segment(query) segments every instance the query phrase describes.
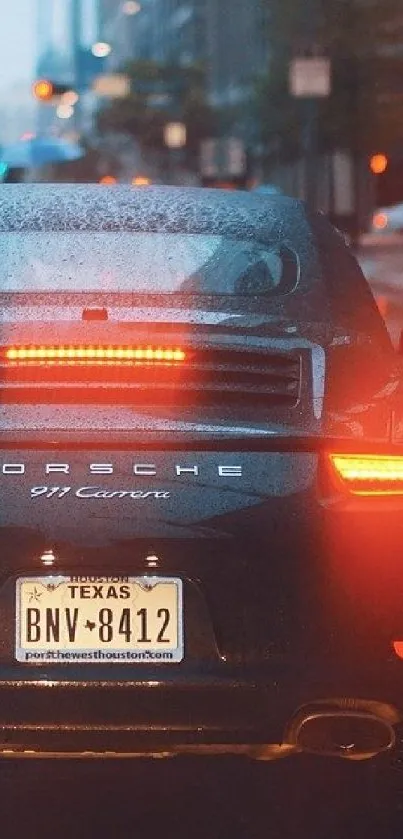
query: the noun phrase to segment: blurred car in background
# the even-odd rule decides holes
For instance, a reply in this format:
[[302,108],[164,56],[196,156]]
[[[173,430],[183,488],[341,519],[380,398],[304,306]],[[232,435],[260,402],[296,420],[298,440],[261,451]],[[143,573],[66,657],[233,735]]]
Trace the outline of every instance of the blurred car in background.
[[279,195],[283,194],[282,190],[277,186],[273,184],[260,184],[253,188],[253,192],[258,194],[273,195]]
[[374,213],[372,217],[371,233],[376,234],[380,236],[392,233],[403,233],[403,203],[382,208],[378,208]]

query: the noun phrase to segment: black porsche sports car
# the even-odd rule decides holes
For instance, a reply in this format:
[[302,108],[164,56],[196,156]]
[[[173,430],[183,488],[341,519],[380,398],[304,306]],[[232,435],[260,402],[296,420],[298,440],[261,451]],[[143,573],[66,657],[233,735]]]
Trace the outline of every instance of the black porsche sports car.
[[7,185],[0,190],[1,405],[0,410],[0,756],[36,754],[158,755],[235,753],[266,760],[303,751],[360,759],[392,748],[403,708],[403,426],[401,364],[360,269],[341,237],[321,215],[310,214],[302,203],[288,197],[165,187],[129,188]]

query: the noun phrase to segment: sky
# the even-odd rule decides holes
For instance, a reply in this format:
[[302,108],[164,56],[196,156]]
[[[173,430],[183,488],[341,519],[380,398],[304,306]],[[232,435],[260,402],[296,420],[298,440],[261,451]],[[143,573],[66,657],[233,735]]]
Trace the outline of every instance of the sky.
[[[50,33],[55,46],[65,52],[67,51],[67,16],[70,0],[0,0],[0,91],[13,84],[26,81],[30,83],[33,78],[38,46],[37,40],[38,28],[38,10],[42,11],[42,16],[44,20],[45,36]],[[95,24],[95,16],[96,0],[82,0],[83,23],[82,30],[82,38],[84,43],[91,43],[96,31]]]
[[12,84],[25,81],[31,82],[36,55],[36,0],[0,0],[1,21],[0,32],[0,88],[7,88]]
[[[36,106],[32,95],[31,86],[34,79],[38,53],[51,46],[62,53],[69,54],[71,45],[69,23],[69,12],[72,7],[72,0],[0,0],[0,146],[17,141],[24,133],[36,131]],[[82,13],[81,24],[81,43],[87,47],[96,40],[97,28],[96,24],[98,0],[81,0],[80,5]]]

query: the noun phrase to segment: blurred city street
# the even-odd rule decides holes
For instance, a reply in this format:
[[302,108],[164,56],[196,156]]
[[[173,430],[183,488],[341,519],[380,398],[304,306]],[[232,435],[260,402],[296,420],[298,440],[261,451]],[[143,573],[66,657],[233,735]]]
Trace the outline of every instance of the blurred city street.
[[390,332],[393,342],[397,344],[403,325],[403,237],[399,234],[381,237],[368,234],[362,237],[361,244],[357,255],[364,273],[370,284],[378,305]]

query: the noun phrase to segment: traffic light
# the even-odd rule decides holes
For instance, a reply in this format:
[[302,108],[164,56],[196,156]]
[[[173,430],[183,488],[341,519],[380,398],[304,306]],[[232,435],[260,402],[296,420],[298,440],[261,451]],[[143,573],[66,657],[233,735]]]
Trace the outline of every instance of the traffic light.
[[61,84],[48,79],[39,79],[34,82],[32,86],[32,93],[35,99],[41,102],[51,102],[63,96],[63,95],[72,91],[71,85]]
[[[379,210],[386,207],[403,202],[403,152],[396,150],[387,154],[376,153],[370,158],[368,162],[371,175],[375,209]],[[375,226],[379,229],[385,228],[385,220],[382,211],[376,215],[376,221]]]
[[372,155],[369,161],[369,167],[372,173],[376,175],[380,175],[384,173],[388,166],[389,161],[387,155],[383,153],[377,153]]
[[51,82],[47,80],[42,79],[35,82],[32,86],[32,91],[34,98],[40,101],[48,101],[52,99],[53,93],[53,86]]

